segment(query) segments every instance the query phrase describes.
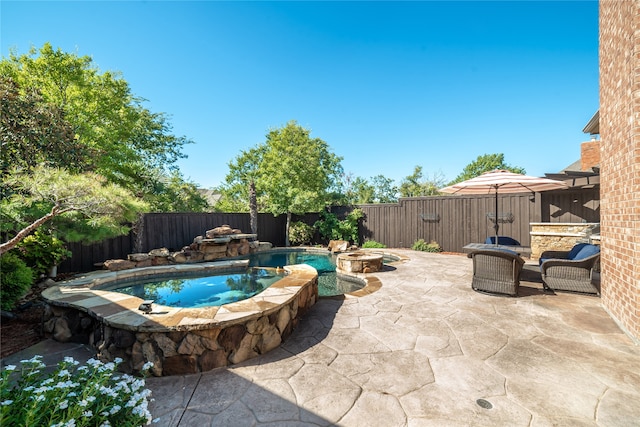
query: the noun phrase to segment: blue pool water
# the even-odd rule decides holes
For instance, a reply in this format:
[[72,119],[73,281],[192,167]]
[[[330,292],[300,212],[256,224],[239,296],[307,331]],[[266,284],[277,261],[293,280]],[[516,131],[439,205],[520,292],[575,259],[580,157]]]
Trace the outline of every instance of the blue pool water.
[[276,267],[282,267],[286,265],[305,264],[312,266],[318,271],[318,288],[319,296],[331,296],[342,295],[346,293],[353,292],[364,287],[364,283],[356,279],[349,279],[342,275],[338,277],[336,273],[336,255],[328,252],[325,253],[302,250],[295,250],[283,251],[271,250],[252,254],[243,258],[249,259],[249,266]]
[[218,306],[246,299],[258,294],[283,277],[285,273],[278,273],[272,269],[254,268],[249,268],[239,271],[235,271],[224,274],[208,275],[189,275],[178,278],[159,277],[152,279],[125,282],[122,286],[110,290],[136,296],[145,300],[153,300],[157,304],[174,307],[192,308],[210,306]]

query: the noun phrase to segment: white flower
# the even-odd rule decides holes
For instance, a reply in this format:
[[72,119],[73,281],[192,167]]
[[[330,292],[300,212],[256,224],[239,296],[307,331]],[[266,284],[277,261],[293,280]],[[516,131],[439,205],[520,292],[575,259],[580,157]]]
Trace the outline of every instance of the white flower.
[[76,426],[76,422],[75,419],[70,419],[65,425],[64,423],[64,427],[74,427]]
[[108,420],[106,421],[105,421],[99,426],[102,427],[111,427],[111,425]]
[[45,396],[41,394],[39,395],[34,397],[34,399],[36,402],[40,402],[45,400]]
[[93,415],[92,411],[88,410],[86,412],[85,410],[82,414],[83,417],[88,418],[92,417]]
[[6,366],[5,366],[4,370],[8,371],[12,371],[16,369],[16,365],[8,365]]
[[149,361],[145,363],[142,368],[142,371],[145,371],[153,367],[154,365],[154,363],[150,361]]
[[123,359],[119,357],[117,357],[114,359],[114,363],[117,364],[119,364],[123,362]]
[[64,358],[64,362],[69,363],[74,365],[78,365],[80,363],[73,358],[74,357],[67,356],[65,357]]
[[96,397],[94,396],[90,396],[85,399],[89,402],[94,402],[96,399]]
[[110,412],[111,416],[112,415],[120,411],[121,407],[118,405],[114,405],[109,412]]
[[88,404],[87,400],[84,399],[79,402],[78,401],[78,405],[82,407],[86,407]]
[[24,388],[23,391],[30,392],[34,390],[36,388],[33,386],[28,386]]
[[73,397],[77,396],[76,392],[71,392],[67,394],[67,397]]
[[102,362],[93,358],[90,358],[86,363],[86,364],[91,366],[94,367],[102,365]]
[[67,409],[68,407],[68,400],[65,400],[59,403],[59,408],[62,409]]
[[0,406],[7,406],[12,404],[13,402],[13,400],[5,400],[0,403]]
[[22,360],[19,362],[24,363],[36,363],[41,361],[39,360],[43,357],[40,355],[35,355],[30,359],[26,360]]
[[66,377],[70,375],[70,372],[68,370],[65,369],[61,370],[58,374],[58,376],[62,377]]

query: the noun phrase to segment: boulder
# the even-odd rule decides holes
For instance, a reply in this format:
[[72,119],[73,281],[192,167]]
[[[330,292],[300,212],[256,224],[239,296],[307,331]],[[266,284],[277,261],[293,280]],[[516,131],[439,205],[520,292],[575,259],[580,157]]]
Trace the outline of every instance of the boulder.
[[349,246],[349,242],[342,240],[330,240],[328,247],[329,250],[333,253],[346,251],[347,250]]
[[166,248],[162,248],[152,249],[149,253],[150,256],[155,257],[169,257],[170,255],[170,251]]
[[134,262],[140,262],[148,260],[150,257],[149,253],[132,253],[134,254],[129,254],[127,257],[128,260]]
[[104,268],[111,271],[118,271],[123,270],[130,269],[135,267],[136,263],[131,261],[120,259],[111,259],[113,260],[108,260],[104,262]]

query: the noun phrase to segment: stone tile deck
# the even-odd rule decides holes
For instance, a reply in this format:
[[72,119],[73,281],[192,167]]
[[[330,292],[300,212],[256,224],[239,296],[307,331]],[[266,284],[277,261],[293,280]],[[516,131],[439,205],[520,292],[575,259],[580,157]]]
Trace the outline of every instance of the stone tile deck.
[[[604,310],[598,297],[560,293],[544,293],[533,268],[525,273],[519,298],[490,296],[470,290],[471,261],[463,256],[399,251],[411,259],[377,275],[383,286],[376,292],[356,298],[320,300],[285,343],[268,354],[236,366],[190,376],[148,379],[148,386],[155,392],[152,410],[158,426],[242,425],[305,426],[564,426],[640,426],[640,347],[624,334]],[[488,401],[493,408],[487,410],[476,403],[479,398]]]
[[[492,296],[471,291],[471,261],[464,256],[398,251],[411,259],[375,275],[382,285],[378,291],[344,299],[321,299],[302,320],[292,335],[276,350],[234,366],[200,374],[147,379],[147,385],[153,392],[152,413],[158,426],[532,426],[640,426],[640,347],[624,334],[604,310],[598,297],[561,293],[544,293],[533,266],[524,272],[520,298]],[[490,410],[478,405],[478,398],[490,402]]]

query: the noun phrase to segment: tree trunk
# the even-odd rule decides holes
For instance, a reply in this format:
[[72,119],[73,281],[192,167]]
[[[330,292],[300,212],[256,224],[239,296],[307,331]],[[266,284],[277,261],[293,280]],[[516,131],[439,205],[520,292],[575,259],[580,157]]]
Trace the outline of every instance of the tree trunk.
[[40,226],[63,211],[58,211],[58,207],[54,206],[51,211],[51,212],[33,222],[18,232],[15,237],[4,243],[0,244],[0,256],[6,252],[14,248],[17,244],[34,231]]
[[289,212],[287,212],[287,216],[285,234],[285,246],[288,247],[290,246],[289,235],[289,229],[291,221],[291,213]]
[[257,199],[255,183],[252,179],[249,184],[249,199],[250,219],[250,223],[251,233],[257,235],[258,231],[258,214]]

